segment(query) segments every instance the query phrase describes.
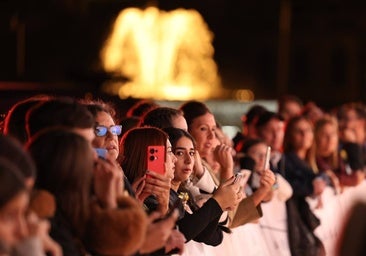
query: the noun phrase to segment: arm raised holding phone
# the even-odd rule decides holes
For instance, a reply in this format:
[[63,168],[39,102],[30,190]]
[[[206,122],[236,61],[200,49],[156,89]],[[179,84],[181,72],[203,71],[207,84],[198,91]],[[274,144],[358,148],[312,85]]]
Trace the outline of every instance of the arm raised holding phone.
[[[222,183],[221,183],[217,190],[214,192],[213,197],[218,203],[223,211],[230,210],[234,209],[244,197],[244,194],[241,188],[241,185],[238,179],[234,176]],[[237,182],[235,182],[235,179],[237,179]]]
[[270,167],[270,163],[271,147],[267,146],[265,157],[264,165],[263,167],[263,171],[258,174],[260,174],[259,181],[259,186],[257,190],[253,193],[253,200],[255,204],[256,205],[260,204],[262,201],[266,201],[270,199],[272,197],[272,193],[271,192],[274,187],[274,186],[276,179],[275,174],[269,169]]

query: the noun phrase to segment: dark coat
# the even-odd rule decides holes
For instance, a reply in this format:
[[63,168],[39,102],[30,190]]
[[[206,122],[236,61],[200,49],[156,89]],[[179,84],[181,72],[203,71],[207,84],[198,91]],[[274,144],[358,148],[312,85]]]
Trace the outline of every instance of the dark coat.
[[293,195],[290,199],[286,201],[287,218],[288,234],[290,250],[292,256],[325,256],[325,249],[321,241],[314,233],[315,228],[320,225],[320,221],[312,212],[305,198],[313,193],[313,188],[312,181],[316,176],[310,167],[294,153],[287,153],[283,159],[285,168],[285,177],[291,185],[293,189]]

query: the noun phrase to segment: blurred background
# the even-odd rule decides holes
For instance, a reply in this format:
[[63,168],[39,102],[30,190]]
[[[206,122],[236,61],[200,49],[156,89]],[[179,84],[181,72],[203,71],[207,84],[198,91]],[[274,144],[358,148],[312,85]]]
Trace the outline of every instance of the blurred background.
[[[162,101],[180,101],[195,99],[217,102],[218,106],[224,102],[248,107],[254,101],[264,101],[270,109],[275,107],[275,99],[284,94],[295,94],[305,102],[313,101],[326,110],[347,101],[365,101],[366,95],[366,2],[353,0],[265,0],[250,1],[240,0],[174,0],[152,1],[128,0],[2,0],[0,4],[0,112],[5,112],[14,101],[38,93],[54,93],[85,97],[109,97],[119,99],[126,108],[139,98],[152,98]],[[244,113],[246,108],[228,106],[230,110]]]

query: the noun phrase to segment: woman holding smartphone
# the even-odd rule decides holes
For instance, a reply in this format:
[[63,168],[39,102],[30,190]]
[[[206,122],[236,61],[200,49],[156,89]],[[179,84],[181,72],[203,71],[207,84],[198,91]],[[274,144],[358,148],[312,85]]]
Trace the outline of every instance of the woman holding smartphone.
[[[126,176],[133,186],[137,197],[142,203],[143,201],[148,212],[158,211],[163,215],[168,214],[169,204],[170,181],[174,176],[174,165],[176,158],[172,152],[170,143],[166,134],[161,130],[154,128],[133,128],[122,137],[120,145],[122,160],[121,164]],[[160,168],[165,169],[158,172],[152,170],[148,170],[147,166],[148,150],[148,146],[165,147],[165,160]]]
[[[192,240],[206,244],[215,246],[221,244],[223,236],[223,231],[228,231],[228,229],[219,224],[219,220],[223,211],[234,208],[242,199],[243,195],[240,182],[234,183],[234,177],[232,177],[220,186],[216,190],[211,198],[209,199],[200,207],[196,204],[193,197],[189,196],[189,192],[184,185],[188,183],[193,172],[196,149],[194,139],[189,133],[184,130],[176,128],[167,128],[163,129],[168,133],[172,146],[172,150],[176,157],[174,177],[171,184],[172,188],[171,198],[181,198],[185,207],[185,216],[178,221],[179,228],[186,237],[188,241]],[[197,244],[191,243],[188,249],[197,246]]]
[[[117,165],[119,169],[123,174],[124,182],[124,187],[130,196],[144,202],[141,194],[142,190],[136,191],[131,185],[125,174],[124,170],[129,170],[127,169],[122,169],[118,162],[119,152],[120,152],[119,141],[119,137],[122,128],[116,120],[116,112],[112,106],[102,101],[88,101],[83,102],[94,117],[96,122],[95,131],[95,137],[92,143],[93,147],[105,153],[105,156],[112,165]],[[149,215],[149,222],[144,242],[139,252],[145,254],[152,252],[164,246],[168,252],[172,248],[182,248],[184,243],[182,235],[177,231],[172,231],[172,227],[176,219],[174,215],[167,219],[162,221],[156,221],[160,216],[165,214],[167,208],[165,208],[163,213],[157,213]],[[170,181],[166,179],[161,175],[152,173],[149,179],[144,180],[144,185],[139,188],[145,188],[145,191],[151,191],[160,190],[163,194],[169,192],[169,185]]]
[[[184,235],[187,241],[193,240],[216,246],[222,242],[222,231],[218,226],[218,222],[223,210],[234,207],[242,199],[242,195],[238,193],[239,185],[228,186],[233,183],[234,177],[218,189],[214,197],[208,200],[203,207],[191,214],[187,211],[182,209],[182,204],[179,203],[181,199],[177,195],[179,183],[187,179],[189,177],[178,173],[175,165],[178,164],[178,158],[173,151],[167,134],[158,128],[147,127],[137,128],[131,130],[124,135],[121,141],[121,146],[123,158],[122,166],[126,171],[126,176],[133,182],[139,182],[138,188],[143,186],[143,182],[148,179],[146,178],[147,160],[147,147],[151,145],[167,145],[165,168],[166,178],[172,181],[169,195],[170,207],[178,205],[181,210],[180,218],[177,223],[179,229]],[[152,191],[142,188],[142,194],[150,193],[154,195],[158,204],[157,209],[166,205],[160,206],[158,205],[167,202],[158,197],[163,195],[163,192],[156,189]],[[187,174],[192,171],[194,154],[190,156],[188,167],[183,171]],[[194,150],[193,143],[189,134],[185,132],[184,135],[189,137],[188,144],[183,147],[188,150]],[[148,172],[149,175],[157,175],[152,172]],[[145,200],[146,207],[151,207],[151,205],[147,205]],[[186,137],[182,138],[187,140]]]
[[[217,127],[215,117],[205,104],[197,101],[190,101],[183,104],[180,108],[183,112],[188,125],[188,131],[193,137],[197,144],[197,150],[202,158],[203,169],[208,170],[217,185],[231,178],[234,174],[234,162],[231,147],[223,143],[217,144],[218,140],[216,133]],[[234,228],[257,219],[261,217],[262,215],[260,204],[264,198],[271,189],[275,181],[275,177],[273,172],[265,170],[261,178],[261,182],[265,189],[261,190],[254,195],[248,197],[241,201],[238,207],[229,212],[229,227]],[[220,168],[214,168],[214,166],[217,162]],[[219,171],[214,173],[214,169]]]

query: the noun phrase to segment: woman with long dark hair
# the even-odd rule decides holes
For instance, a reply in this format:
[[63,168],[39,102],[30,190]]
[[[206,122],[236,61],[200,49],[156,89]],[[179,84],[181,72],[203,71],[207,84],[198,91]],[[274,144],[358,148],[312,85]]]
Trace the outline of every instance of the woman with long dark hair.
[[[102,168],[106,161],[97,157],[89,141],[74,132],[65,129],[55,128],[50,128],[42,131],[34,136],[27,146],[36,164],[38,172],[35,188],[39,190],[45,190],[53,196],[56,204],[55,214],[51,218],[51,235],[62,247],[64,255],[83,255],[88,252],[103,254],[132,254],[138,250],[144,240],[147,224],[146,215],[135,200],[117,193],[116,188],[117,182],[112,174]],[[118,226],[118,230],[114,229]]]
[[[177,194],[177,188],[174,184],[174,180],[177,181],[175,177],[175,173],[177,158],[174,153],[167,134],[158,128],[147,127],[137,128],[131,130],[125,134],[121,141],[122,156],[123,156],[122,166],[126,171],[126,176],[133,182],[149,178],[145,178],[147,167],[146,147],[150,145],[166,145],[165,177],[169,180],[169,187],[173,186],[169,193],[170,208],[181,201]],[[222,231],[218,226],[218,222],[223,210],[234,206],[241,200],[242,196],[238,191],[240,185],[228,186],[233,182],[233,178],[226,182],[223,186],[219,187],[214,197],[208,200],[202,207],[192,214],[182,210],[180,218],[177,223],[179,229],[184,235],[187,241],[193,240],[211,245],[217,245],[221,243],[222,239]],[[162,191],[157,190],[153,191],[147,190],[142,193],[150,193],[159,198]],[[167,201],[158,199],[157,202],[158,205]],[[151,204],[146,204],[145,200],[146,207],[150,207]],[[173,184],[170,184],[170,180],[173,180]]]

